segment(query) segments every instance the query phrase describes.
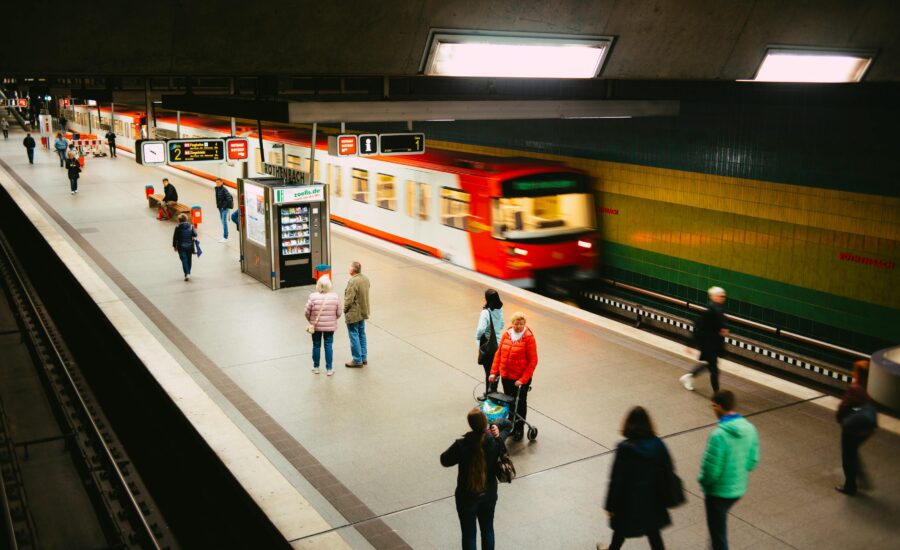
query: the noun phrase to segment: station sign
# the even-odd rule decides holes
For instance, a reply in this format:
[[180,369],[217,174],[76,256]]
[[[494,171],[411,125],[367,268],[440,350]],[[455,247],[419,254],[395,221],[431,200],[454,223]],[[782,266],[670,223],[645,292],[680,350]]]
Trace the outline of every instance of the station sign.
[[358,136],[359,143],[358,150],[358,156],[368,156],[377,155],[379,152],[379,136],[376,134],[362,134]]
[[225,161],[226,155],[225,140],[213,138],[208,139],[200,138],[196,139],[167,140],[168,162],[176,164],[201,163],[220,163]]
[[135,159],[139,164],[152,166],[159,165],[165,165],[167,162],[166,156],[167,146],[165,141],[159,140],[137,140],[135,150]]
[[396,133],[392,134],[379,134],[379,153],[382,155],[398,155],[421,154],[425,153],[425,137],[424,133]]
[[350,134],[343,134],[341,135],[328,137],[328,147],[329,155],[341,157],[346,156],[357,156],[358,146],[358,139],[356,135]]
[[230,138],[226,140],[227,160],[244,160],[248,158],[249,154],[249,149],[248,140],[244,138]]

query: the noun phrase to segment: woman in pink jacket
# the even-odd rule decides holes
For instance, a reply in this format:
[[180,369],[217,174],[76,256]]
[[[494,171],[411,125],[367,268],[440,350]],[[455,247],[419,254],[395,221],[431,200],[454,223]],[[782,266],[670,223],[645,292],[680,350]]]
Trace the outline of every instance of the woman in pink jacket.
[[318,374],[320,370],[319,366],[321,357],[320,344],[324,338],[326,373],[330,377],[334,372],[332,368],[333,356],[332,346],[333,342],[333,336],[342,312],[340,300],[337,294],[331,291],[332,287],[331,278],[327,275],[323,275],[317,282],[316,286],[317,292],[311,294],[306,305],[305,317],[314,329],[312,336],[312,343],[313,373]]

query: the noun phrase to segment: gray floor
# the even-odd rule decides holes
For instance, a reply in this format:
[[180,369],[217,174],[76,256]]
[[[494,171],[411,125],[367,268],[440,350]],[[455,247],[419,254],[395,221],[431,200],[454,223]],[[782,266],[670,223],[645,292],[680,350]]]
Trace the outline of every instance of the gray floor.
[[[342,266],[359,259],[372,282],[372,317],[368,325],[370,366],[356,371],[342,367],[350,352],[344,328],[335,337],[336,376],[311,375],[310,346],[302,313],[310,288],[272,291],[239,272],[237,242],[216,243],[221,227],[216,217],[211,189],[167,172],[139,167],[130,158],[88,159],[79,195],[69,196],[67,179],[50,152],[38,151],[36,166],[28,166],[16,132],[7,143],[0,143],[0,155],[70,224],[254,402],[414,549],[458,547],[458,529],[452,497],[456,472],[440,468],[437,456],[466,429],[465,416],[481,378],[473,332],[484,288],[470,281],[450,276],[416,260],[378,251],[351,237],[334,238],[335,287],[342,290],[348,278]],[[702,501],[695,479],[706,438],[714,421],[708,404],[709,384],[700,379],[696,393],[683,390],[676,380],[690,365],[689,361],[540,307],[504,296],[506,318],[515,310],[524,310],[537,337],[540,359],[528,418],[540,429],[539,441],[511,448],[520,478],[501,489],[496,520],[498,548],[589,548],[610,536],[602,510],[611,459],[623,415],[634,404],[646,405],[669,445],[691,498],[673,513],[673,525],[663,533],[670,548],[703,548],[706,538]],[[862,450],[875,487],[852,500],[831,489],[840,480],[839,431],[830,410],[724,374],[723,385],[736,390],[740,407],[760,429],[763,461],[752,476],[748,495],[734,507],[730,522],[732,548],[894,548],[900,529],[894,519],[900,516],[900,438],[879,432]],[[195,262],[193,282],[182,282],[178,259],[170,247],[173,224],[157,222],[143,197],[143,186],[167,176],[174,182],[184,203],[202,205],[207,221],[200,226],[205,255]],[[210,392],[346,539],[355,547],[367,548],[364,525],[349,526],[332,495],[322,493],[278,451],[279,441],[265,442],[266,432],[253,418],[241,419],[241,403],[207,383]],[[186,354],[178,357],[195,377],[204,377]],[[646,547],[645,541],[631,541],[628,548]]]

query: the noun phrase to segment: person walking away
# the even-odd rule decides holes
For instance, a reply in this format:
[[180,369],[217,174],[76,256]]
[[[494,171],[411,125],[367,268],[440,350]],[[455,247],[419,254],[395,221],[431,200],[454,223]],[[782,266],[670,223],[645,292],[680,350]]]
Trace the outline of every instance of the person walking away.
[[471,431],[455,441],[440,457],[441,464],[445,467],[458,466],[455,496],[456,507],[461,529],[462,550],[473,550],[477,548],[476,538],[478,527],[481,531],[481,550],[493,550],[495,546],[493,523],[494,513],[497,501],[497,468],[498,458],[503,448],[503,441],[509,433],[510,422],[506,421],[489,427],[487,419],[480,409],[475,408],[469,411],[467,419]]
[[117,158],[116,135],[112,129],[111,129],[104,135],[107,140],[109,148],[111,158]]
[[747,491],[749,472],[755,468],[759,460],[759,442],[757,430],[752,424],[735,411],[735,395],[727,390],[716,391],[712,399],[712,408],[719,421],[717,427],[709,436],[705,453],[702,460],[698,480],[705,497],[706,519],[713,550],[727,550],[727,517],[730,509]]
[[178,202],[178,196],[176,188],[171,184],[167,178],[163,178],[162,183],[163,183],[164,195],[158,206],[158,215],[157,220],[167,220],[171,217],[168,212],[168,207],[170,204],[174,204]]
[[4,139],[8,139],[9,129],[9,125],[8,121],[4,118],[0,119],[0,129],[2,129]]
[[597,550],[620,550],[626,538],[647,536],[652,550],[665,550],[660,530],[671,523],[664,498],[674,471],[671,457],[666,446],[656,435],[651,419],[643,407],[633,407],[625,419],[621,432],[626,439],[618,444],[611,472],[605,509],[614,533],[609,547],[597,543]]
[[75,157],[73,153],[69,152],[68,155],[65,166],[70,183],[70,191],[72,195],[76,194],[78,191],[78,180],[80,176],[80,172],[82,171],[81,165]]
[[230,208],[233,208],[233,198],[228,189],[224,187],[224,183],[222,179],[216,179],[214,188],[215,194],[216,205],[219,212],[220,218],[223,228],[223,236],[218,242],[223,243],[227,241],[229,235],[228,230],[228,220]]
[[854,363],[853,380],[843,397],[836,414],[837,421],[841,424],[841,447],[842,465],[845,478],[844,484],[835,487],[836,490],[849,496],[856,495],[858,488],[857,482],[859,478],[865,479],[864,473],[859,455],[859,448],[874,432],[877,427],[877,412],[867,393],[867,386],[869,363],[866,359]]
[[352,360],[344,365],[350,368],[359,368],[367,365],[367,343],[365,329],[365,321],[369,316],[369,296],[370,282],[368,278],[361,273],[361,264],[355,261],[350,264],[349,273],[351,277],[345,290],[344,303],[343,309],[350,339]]
[[699,358],[703,363],[687,374],[681,376],[680,380],[686,389],[693,390],[693,378],[705,369],[710,371],[710,380],[713,392],[719,392],[719,372],[717,361],[724,348],[724,339],[729,333],[725,321],[725,310],[726,292],[720,287],[715,286],[708,289],[709,302],[706,310],[702,313],[694,327],[694,337],[697,348],[700,352]]
[[68,120],[66,119],[64,115],[61,115],[59,119],[59,124],[61,132],[64,133],[67,131],[67,124]]
[[526,325],[526,319],[524,314],[520,312],[515,312],[511,319],[512,326],[502,334],[501,340],[493,362],[489,379],[489,383],[493,384],[499,376],[502,382],[504,393],[511,396],[518,395],[517,416],[513,433],[514,440],[519,441],[523,438],[525,421],[527,414],[527,397],[534,372],[538,363],[536,340],[531,330]]
[[54,148],[57,153],[59,157],[60,163],[60,167],[64,167],[66,158],[66,153],[68,148],[68,144],[67,140],[63,137],[61,133],[58,133],[54,142]]
[[34,150],[36,146],[36,143],[30,133],[27,133],[23,141],[23,145],[26,149],[28,159],[30,164],[34,165]]
[[173,248],[178,254],[181,261],[185,281],[191,280],[192,257],[194,249],[194,239],[198,236],[192,225],[188,221],[188,216],[182,213],[178,218],[179,223],[175,228],[172,242]]
[[[485,375],[485,399],[488,393],[496,391],[497,387],[496,383],[492,384],[488,381],[495,353],[498,348],[504,326],[501,301],[498,292],[494,289],[486,289],[485,294],[485,303],[481,311],[476,329],[475,337],[478,344],[478,363],[483,367]],[[493,341],[489,340],[493,337]]]
[[333,376],[333,337],[342,312],[338,295],[332,291],[332,283],[329,275],[323,275],[316,283],[316,292],[309,296],[305,310],[305,317],[312,328],[312,344],[313,374],[319,374],[321,353],[320,347],[324,340],[326,376]]

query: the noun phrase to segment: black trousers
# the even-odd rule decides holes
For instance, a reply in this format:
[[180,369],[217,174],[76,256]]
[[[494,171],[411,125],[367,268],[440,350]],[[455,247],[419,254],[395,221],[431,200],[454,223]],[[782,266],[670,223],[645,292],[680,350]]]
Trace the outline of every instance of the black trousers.
[[740,499],[736,498],[724,498],[706,495],[705,500],[706,519],[713,550],[728,550],[727,531],[727,518],[730,508]]
[[[647,535],[651,550],[664,550],[665,548],[661,535],[659,531],[648,532]],[[625,542],[626,536],[619,531],[614,531],[612,540],[609,547],[609,550],[619,550]]]
[[34,161],[34,148],[28,147],[30,148],[26,148],[27,154],[29,161],[30,164],[34,164],[33,159]]
[[74,192],[78,190],[78,177],[73,178],[69,177],[70,185],[70,191]]
[[842,462],[843,470],[845,478],[844,487],[847,492],[857,492],[857,481],[860,476],[862,466],[859,455],[859,449],[869,436],[861,436],[850,433],[846,431],[842,431],[841,440]]
[[718,392],[720,387],[719,384],[719,370],[717,365],[718,355],[712,354],[704,360],[706,361],[691,371],[692,376],[695,376],[704,370],[708,369],[710,373],[710,380],[713,391]]
[[521,419],[514,419],[512,407],[510,411],[510,421],[515,420],[515,426],[514,431],[521,432],[524,428],[524,420],[527,415],[527,401],[528,391],[531,381],[526,384],[522,385],[520,389],[515,387],[516,379],[502,378],[503,393],[515,397],[519,391],[519,397],[517,413]]
[[108,143],[110,151],[110,157],[114,157],[113,158],[117,156],[117,151],[115,143],[115,141],[109,141]]

